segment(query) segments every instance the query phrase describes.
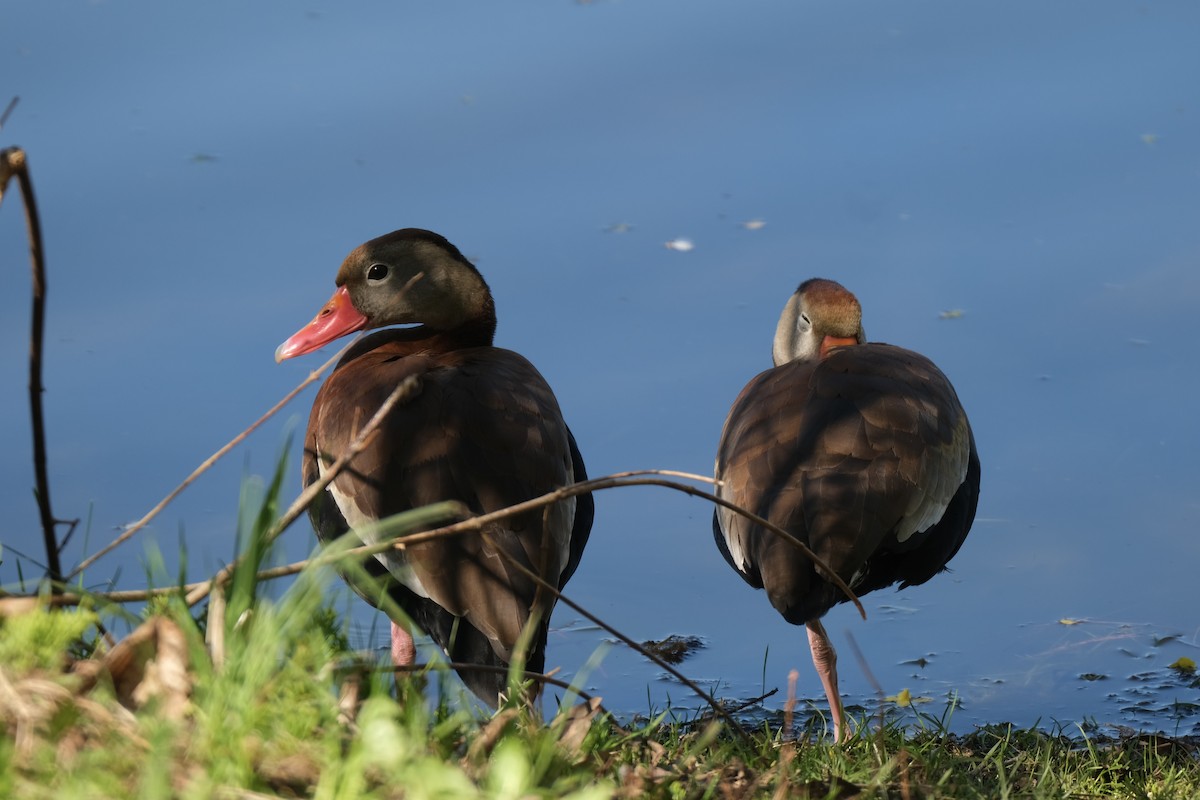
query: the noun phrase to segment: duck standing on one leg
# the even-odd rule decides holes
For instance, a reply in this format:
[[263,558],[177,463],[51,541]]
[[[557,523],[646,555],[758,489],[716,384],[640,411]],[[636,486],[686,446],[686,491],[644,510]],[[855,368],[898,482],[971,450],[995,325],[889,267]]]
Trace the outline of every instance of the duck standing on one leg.
[[[852,293],[834,281],[814,279],[802,283],[787,303],[778,324],[773,350],[774,367],[753,378],[737,398],[725,423],[717,453],[715,473],[719,496],[794,534],[859,595],[900,582],[900,588],[923,583],[945,568],[970,531],[979,497],[980,464],[968,419],[949,380],[930,360],[914,352],[886,344],[866,342],[859,303]],[[837,685],[836,654],[820,618],[847,597],[792,544],[722,506],[714,512],[713,533],[723,556],[753,588],[764,588],[772,604],[790,624],[806,624],[813,660],[829,701],[836,741],[848,735]]]
[[[351,252],[338,271],[335,293],[316,318],[277,348],[276,361],[307,353],[356,330],[407,324],[415,327],[386,329],[362,338],[341,360],[314,400],[306,436],[303,475],[305,485],[314,482],[343,451],[396,386],[412,375],[419,381],[417,392],[391,410],[375,437],[308,509],[319,538],[325,542],[390,515],[440,501],[459,500],[476,515],[496,511],[587,478],[582,458],[551,389],[533,365],[519,354],[492,346],[497,320],[492,295],[480,273],[447,239],[429,231],[409,228],[368,241]],[[582,495],[487,525],[485,537],[471,533],[388,551],[364,562],[370,573],[387,579],[388,591],[413,622],[436,641],[454,662],[506,668],[536,600],[537,584],[511,566],[500,551],[561,589],[577,568],[591,528],[594,507],[591,495]],[[459,674],[473,692],[493,707],[508,683],[503,672],[462,669]],[[548,598],[525,663],[528,671],[542,672],[552,598]],[[392,621],[392,655],[398,665],[414,662],[413,641],[404,621]],[[368,587],[353,587],[370,603],[379,600]]]

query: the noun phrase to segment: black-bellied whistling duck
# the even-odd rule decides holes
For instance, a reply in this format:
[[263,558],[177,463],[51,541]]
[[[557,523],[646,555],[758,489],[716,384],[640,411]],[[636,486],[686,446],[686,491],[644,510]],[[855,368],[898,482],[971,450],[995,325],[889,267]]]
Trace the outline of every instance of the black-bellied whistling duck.
[[[438,501],[459,500],[477,515],[495,511],[587,478],[582,458],[550,387],[531,363],[513,351],[493,347],[496,318],[492,295],[482,276],[457,248],[440,235],[421,229],[402,229],[365,243],[351,252],[337,273],[335,293],[316,318],[277,348],[277,361],[308,353],[352,331],[409,323],[416,327],[387,329],[365,336],[341,360],[315,398],[306,435],[303,477],[308,486],[341,454],[394,388],[411,375],[419,380],[418,392],[391,412],[370,444],[339,474],[308,510],[319,538],[326,541],[381,518]],[[473,533],[393,550],[365,562],[372,574],[387,577],[390,594],[418,626],[456,662],[506,668],[539,588]],[[593,502],[588,494],[491,524],[485,530],[494,546],[561,589],[576,569],[592,526]],[[459,675],[474,693],[493,707],[507,683],[503,673],[463,669]],[[412,663],[415,655],[410,630],[392,620],[392,655],[397,664]],[[527,655],[526,669],[542,672],[551,599]],[[362,587],[355,587],[368,603],[379,599]],[[548,535],[552,553],[543,555],[543,533]]]
[[[968,419],[950,382],[930,360],[914,352],[887,344],[866,343],[858,299],[837,282],[816,278],[802,283],[787,303],[778,324],[773,350],[774,367],[751,379],[731,408],[719,443],[715,472],[721,496],[797,536],[859,595],[900,582],[900,588],[923,583],[942,570],[962,544],[972,524],[979,494],[980,464]],[[837,683],[836,654],[820,618],[847,597],[791,543],[721,506],[714,513],[714,539],[725,558],[753,588],[764,588],[772,604],[790,624],[806,625],[813,660],[830,703],[836,741],[847,733]]]

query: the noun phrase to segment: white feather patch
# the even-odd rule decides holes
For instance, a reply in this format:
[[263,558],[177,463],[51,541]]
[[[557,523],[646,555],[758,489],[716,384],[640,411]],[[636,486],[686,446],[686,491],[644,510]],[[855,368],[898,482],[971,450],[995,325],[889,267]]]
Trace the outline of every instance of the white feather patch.
[[[326,489],[351,529],[357,531],[365,544],[376,544],[380,541],[378,537],[369,534],[370,526],[378,520],[362,512],[352,498],[337,489],[336,480],[328,485]],[[403,551],[391,550],[375,556],[395,579],[420,596],[429,598],[430,594],[409,564]],[[317,463],[319,475],[323,477],[327,469],[319,457]]]

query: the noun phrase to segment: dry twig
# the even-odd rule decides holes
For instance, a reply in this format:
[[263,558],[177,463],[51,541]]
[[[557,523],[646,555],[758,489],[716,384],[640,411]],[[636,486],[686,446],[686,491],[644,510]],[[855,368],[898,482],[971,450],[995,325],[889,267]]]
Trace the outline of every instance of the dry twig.
[[[126,541],[158,515],[167,505],[196,479],[286,405],[336,363],[358,342],[361,336],[352,338],[328,360],[317,369],[313,371],[299,384],[257,420],[198,466],[187,478],[138,521],[129,526],[113,541],[96,553],[85,559],[66,577],[69,581],[101,557]],[[405,292],[425,275],[421,272],[413,276],[400,291]],[[292,513],[295,508],[295,502],[288,513]],[[280,530],[290,525],[290,519]],[[297,511],[292,519],[299,515]]]
[[656,654],[652,653],[635,641],[570,599],[566,597],[555,587],[526,567],[517,559],[495,545],[488,534],[481,532],[483,538],[509,565],[537,584],[544,591],[617,638],[633,650],[639,653],[666,671],[710,705],[716,714],[729,723],[730,727],[743,737],[749,739],[748,735],[725,710],[716,699]]
[[340,359],[358,339],[352,340],[316,370],[310,373],[306,378],[256,421],[203,462],[173,490],[140,519],[126,528],[122,533],[106,546],[84,560],[67,575],[67,580],[73,578],[89,566],[130,538],[156,517],[162,510],[196,479],[210,468],[219,460],[286,405],[307,387],[320,378],[322,374]]
[[[16,177],[24,204],[32,264],[32,313],[28,388],[30,401],[33,439],[33,453],[37,500],[47,558],[47,575],[53,593],[60,590],[62,579],[59,545],[55,527],[60,521],[53,516],[49,490],[42,395],[44,388],[41,382],[45,308],[46,280],[45,260],[39,215],[25,151],[17,146],[0,150],[0,203],[10,179]],[[15,103],[15,98],[4,113],[5,119]]]
[[[411,397],[418,390],[419,382],[416,376],[409,376],[391,392],[384,402],[362,429],[344,452],[319,479],[306,487],[291,505],[264,535],[264,545],[268,545],[298,518],[313,501],[372,439],[383,420],[396,404]],[[227,565],[212,578],[189,591],[185,602],[190,606],[205,598],[213,588],[224,584],[241,562],[240,557]]]
[[661,474],[674,475],[712,482],[708,478],[680,472],[653,470],[640,470],[620,473],[576,483],[522,503],[429,531],[408,535],[396,540],[353,549],[345,552],[366,556],[392,549],[402,550],[411,545],[470,531],[479,531],[490,523],[577,495],[624,486],[648,485],[665,487],[718,504],[744,516],[800,550],[830,581],[836,585],[855,606],[862,618],[866,619],[865,609],[850,587],[808,547],[791,533],[761,517],[725,499],[688,485],[649,476]]
[[7,120],[11,113],[15,108],[19,101],[19,97],[14,96],[4,110],[0,115],[0,130],[2,130],[7,121]]
[[789,771],[795,756],[796,743],[794,731],[792,730],[796,700],[796,689],[799,675],[797,670],[793,669],[788,672],[788,692],[784,708],[784,723],[780,753],[777,765],[778,775],[775,792],[773,796],[774,800],[784,800],[789,794],[790,790]]

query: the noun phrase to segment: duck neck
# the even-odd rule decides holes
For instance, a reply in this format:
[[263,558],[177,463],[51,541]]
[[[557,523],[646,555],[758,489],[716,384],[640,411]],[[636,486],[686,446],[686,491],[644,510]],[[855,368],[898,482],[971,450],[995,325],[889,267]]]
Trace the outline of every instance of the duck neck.
[[488,347],[492,345],[496,326],[494,308],[489,299],[484,313],[472,317],[452,329],[444,330],[425,325],[407,328],[387,328],[365,335],[342,359],[343,364],[369,352],[386,347],[391,354],[402,356],[420,354],[443,353],[475,347]]
[[419,340],[430,349],[446,351],[475,347],[483,347],[492,346],[497,323],[493,304],[489,296],[482,314],[472,317],[450,330],[439,330],[423,326],[409,330],[418,335],[413,338]]

